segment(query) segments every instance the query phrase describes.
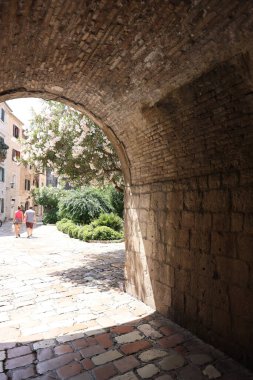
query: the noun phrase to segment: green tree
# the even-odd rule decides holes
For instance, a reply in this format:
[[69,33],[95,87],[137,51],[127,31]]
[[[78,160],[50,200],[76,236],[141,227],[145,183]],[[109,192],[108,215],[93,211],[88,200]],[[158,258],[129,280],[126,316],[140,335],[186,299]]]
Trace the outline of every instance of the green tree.
[[68,191],[66,196],[61,199],[59,203],[59,219],[65,218],[69,219],[76,223],[84,224],[88,224],[102,213],[109,213],[114,211],[109,199],[104,192],[99,189],[94,188],[90,187],[86,187],[79,190]]
[[32,194],[34,199],[35,204],[37,204],[42,205],[44,209],[43,218],[43,222],[46,223],[55,223],[58,219],[59,202],[67,193],[67,191],[61,189],[50,187],[40,187],[42,188],[37,188],[33,190]]
[[123,179],[120,164],[115,150],[100,128],[88,118],[79,112],[69,107],[57,102],[51,101],[47,101],[44,108],[40,114],[34,114],[30,128],[26,131],[22,149],[22,159],[23,163],[32,165],[39,171],[43,170],[47,167],[51,168],[56,176],[63,178],[75,187],[79,187],[85,185],[103,185],[111,183],[119,190],[123,190]]

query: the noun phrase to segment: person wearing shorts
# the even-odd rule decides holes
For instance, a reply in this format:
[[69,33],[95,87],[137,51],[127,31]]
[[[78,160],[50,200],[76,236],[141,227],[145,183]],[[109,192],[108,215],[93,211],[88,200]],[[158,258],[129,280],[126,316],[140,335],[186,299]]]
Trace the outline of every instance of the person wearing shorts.
[[27,238],[31,238],[32,236],[33,227],[36,222],[35,210],[34,212],[33,207],[30,207],[25,213],[25,217],[27,232]]
[[18,206],[18,209],[14,214],[13,222],[14,226],[15,236],[16,238],[20,237],[20,228],[23,222],[23,213],[21,209],[22,208]]

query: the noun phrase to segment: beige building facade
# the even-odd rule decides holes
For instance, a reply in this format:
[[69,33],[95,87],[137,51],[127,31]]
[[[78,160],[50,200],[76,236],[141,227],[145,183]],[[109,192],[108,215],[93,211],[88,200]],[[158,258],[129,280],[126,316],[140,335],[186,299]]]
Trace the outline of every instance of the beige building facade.
[[[21,156],[21,142],[24,137],[23,130],[24,125],[13,113],[10,107],[5,102],[0,104],[0,136],[9,147],[6,159],[0,163],[0,214],[1,220],[12,219],[14,213],[18,206],[20,206],[25,210],[34,205],[32,200],[31,191],[36,187],[43,186],[46,182],[45,176],[40,174],[36,174],[32,167],[21,164],[19,160]],[[38,213],[41,214],[42,210],[38,210]]]

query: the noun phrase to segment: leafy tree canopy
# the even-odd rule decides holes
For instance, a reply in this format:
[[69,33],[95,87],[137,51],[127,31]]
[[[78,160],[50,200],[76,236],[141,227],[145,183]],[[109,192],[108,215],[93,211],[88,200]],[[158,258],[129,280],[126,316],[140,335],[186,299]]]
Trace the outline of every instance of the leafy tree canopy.
[[26,130],[23,142],[22,155],[22,159],[23,163],[33,165],[38,171],[42,171],[47,167],[51,168],[56,176],[63,178],[75,187],[86,185],[103,185],[111,183],[119,190],[123,190],[123,181],[121,167],[116,153],[112,145],[99,127],[84,115],[73,109],[60,103],[52,101],[47,101],[44,108],[40,114],[34,113],[30,128]]

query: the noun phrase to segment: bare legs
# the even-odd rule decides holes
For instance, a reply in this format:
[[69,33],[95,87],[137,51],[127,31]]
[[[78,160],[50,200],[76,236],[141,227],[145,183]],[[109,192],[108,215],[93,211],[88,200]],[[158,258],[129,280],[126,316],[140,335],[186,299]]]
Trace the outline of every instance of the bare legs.
[[20,224],[15,224],[15,232],[16,238],[20,237]]
[[30,238],[32,235],[32,231],[33,229],[29,227],[27,227],[27,236],[28,234],[27,238]]

